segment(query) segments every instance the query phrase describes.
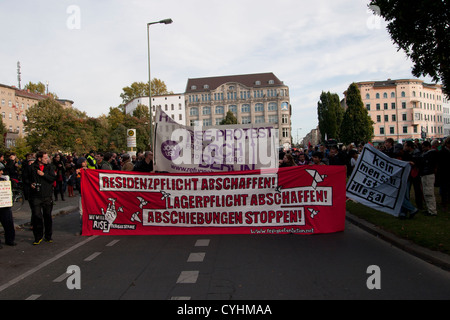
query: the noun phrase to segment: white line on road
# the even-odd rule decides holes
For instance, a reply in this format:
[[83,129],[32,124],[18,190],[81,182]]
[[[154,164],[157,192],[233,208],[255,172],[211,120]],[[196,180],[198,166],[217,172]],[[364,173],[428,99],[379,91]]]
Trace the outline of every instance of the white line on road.
[[44,262],[36,267],[13,279],[1,286],[0,287],[0,292],[15,284],[29,276],[45,267],[64,256],[65,255],[87,243],[97,238],[99,236],[93,236],[79,243],[64,251],[52,258]]
[[91,261],[95,259],[95,258],[101,254],[101,252],[96,252],[94,253],[85,259],[83,260],[86,261]]
[[58,283],[63,281],[67,278],[68,278],[70,274],[66,272],[67,273],[64,273],[60,276],[57,278],[53,280],[53,282],[57,282]]
[[203,262],[203,261],[205,257],[206,253],[191,253],[188,258],[187,262]]
[[41,298],[41,295],[35,294],[33,295],[32,295],[25,299],[26,300],[37,300],[40,296]]
[[199,272],[200,271],[182,271],[177,281],[177,283],[186,283],[184,284],[191,283],[196,283],[198,278]]
[[114,240],[112,241],[105,246],[109,247],[112,247],[113,246],[121,240]]
[[210,240],[211,239],[199,239],[198,241],[197,239],[195,246],[198,247],[205,247],[209,246]]

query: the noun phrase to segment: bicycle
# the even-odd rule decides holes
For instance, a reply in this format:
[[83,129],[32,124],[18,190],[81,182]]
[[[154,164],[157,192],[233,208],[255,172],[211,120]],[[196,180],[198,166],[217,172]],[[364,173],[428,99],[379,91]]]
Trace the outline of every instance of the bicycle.
[[13,212],[16,212],[20,210],[25,202],[25,197],[22,188],[22,182],[18,180],[14,179],[12,179],[12,200],[13,204],[12,209]]

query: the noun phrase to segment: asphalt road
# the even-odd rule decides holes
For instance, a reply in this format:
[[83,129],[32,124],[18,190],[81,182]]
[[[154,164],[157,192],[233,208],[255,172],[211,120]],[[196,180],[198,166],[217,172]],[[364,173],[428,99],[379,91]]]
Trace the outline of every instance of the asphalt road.
[[[16,233],[17,246],[0,249],[0,299],[30,300],[171,300],[175,299],[235,301],[246,300],[286,300],[309,299],[321,300],[340,299],[418,299],[447,300],[450,296],[450,273],[413,256],[347,222],[345,232],[335,234],[310,236],[289,235],[175,236],[85,237],[79,236],[79,218],[78,211],[58,216],[54,220],[54,242],[32,247],[32,233],[28,228]],[[376,266],[379,271],[376,283],[380,285],[380,289],[369,289],[367,283],[373,275],[370,266]],[[80,270],[74,274],[66,273],[69,266],[77,266]],[[80,289],[68,289],[72,285],[80,284]]]

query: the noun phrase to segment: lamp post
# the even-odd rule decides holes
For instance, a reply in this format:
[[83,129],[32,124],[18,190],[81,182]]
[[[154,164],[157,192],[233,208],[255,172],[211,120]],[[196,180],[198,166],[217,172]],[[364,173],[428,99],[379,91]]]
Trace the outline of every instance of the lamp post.
[[149,135],[150,141],[150,145],[151,151],[155,151],[153,149],[153,118],[152,113],[151,92],[151,82],[150,61],[150,45],[149,30],[149,26],[155,24],[170,24],[174,21],[171,19],[165,19],[163,20],[159,20],[161,21],[147,23],[147,31],[148,51],[148,65],[149,85],[149,98],[150,128],[150,137]]

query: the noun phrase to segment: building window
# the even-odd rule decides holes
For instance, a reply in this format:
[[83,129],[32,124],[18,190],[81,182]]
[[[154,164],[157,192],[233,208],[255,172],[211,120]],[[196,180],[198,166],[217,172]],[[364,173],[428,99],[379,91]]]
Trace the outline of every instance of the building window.
[[277,124],[278,122],[278,115],[269,115],[268,119],[269,123],[272,123]]
[[408,133],[408,127],[407,126],[403,126],[403,133],[406,134]]
[[376,118],[377,116],[377,122],[379,122],[380,124],[381,120],[381,115],[377,115]]
[[235,105],[230,105],[229,107],[229,111],[235,114],[237,114],[237,106]]
[[380,135],[384,135],[385,133],[384,127],[380,127]]
[[287,128],[283,128],[282,131],[282,137],[285,138],[289,138],[289,129]]
[[390,134],[395,134],[395,127],[390,127]]
[[264,117],[265,116],[256,116],[255,119],[255,123],[263,123],[265,122]]
[[244,104],[243,106],[242,104],[241,111],[243,113],[249,113],[250,111],[250,105],[248,104]]
[[264,110],[264,105],[260,103],[257,103],[255,106],[255,112],[263,112]]
[[211,119],[203,119],[203,126],[211,126],[212,122]]
[[202,114],[205,115],[210,115],[211,113],[211,107],[207,106],[205,107],[203,107],[203,109]]
[[288,115],[282,115],[282,124],[288,124],[289,120],[289,119]]
[[394,110],[396,109],[396,104],[395,103],[391,103],[391,109]]
[[242,124],[250,124],[251,122],[251,117],[249,116],[245,116],[243,117],[242,118]]
[[194,107],[190,109],[190,116],[197,116],[199,115],[198,110],[198,108],[196,107]]
[[273,102],[272,102],[270,103],[269,103],[268,107],[268,111],[277,111],[277,104]]
[[215,111],[216,114],[224,114],[224,107],[222,106],[216,106]]

